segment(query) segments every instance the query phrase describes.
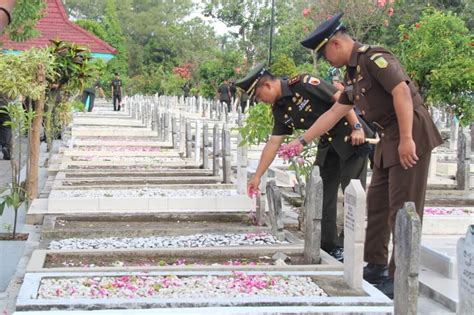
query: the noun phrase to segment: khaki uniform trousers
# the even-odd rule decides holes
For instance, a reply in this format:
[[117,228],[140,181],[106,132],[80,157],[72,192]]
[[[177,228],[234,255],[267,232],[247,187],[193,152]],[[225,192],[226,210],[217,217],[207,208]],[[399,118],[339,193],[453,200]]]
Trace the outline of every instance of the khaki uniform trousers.
[[[422,221],[425,198],[429,165],[430,164],[431,150],[420,157],[415,166],[406,170],[402,168],[400,164],[387,168],[379,168],[374,166],[372,178],[367,195],[367,226],[364,250],[364,260],[369,263],[386,265],[388,258],[388,247],[391,234],[393,235],[395,228],[395,222],[397,211],[402,208],[404,203],[410,201],[415,202],[416,210]],[[395,271],[394,250],[393,249],[389,267],[389,275],[392,279]]]

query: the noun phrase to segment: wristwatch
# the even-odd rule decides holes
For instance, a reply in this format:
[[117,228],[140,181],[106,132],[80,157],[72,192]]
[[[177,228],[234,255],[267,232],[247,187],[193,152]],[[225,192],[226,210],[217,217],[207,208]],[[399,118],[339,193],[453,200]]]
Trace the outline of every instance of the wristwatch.
[[308,144],[304,138],[303,135],[301,135],[298,137],[298,141],[304,146],[308,145]]
[[362,124],[360,122],[356,122],[353,126],[353,129],[356,130],[361,130],[362,128]]

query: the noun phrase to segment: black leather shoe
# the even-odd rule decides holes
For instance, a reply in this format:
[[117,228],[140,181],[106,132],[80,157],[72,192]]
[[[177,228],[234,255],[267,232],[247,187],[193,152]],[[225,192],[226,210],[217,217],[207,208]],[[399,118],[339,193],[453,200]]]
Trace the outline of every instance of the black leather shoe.
[[3,146],[1,150],[2,150],[3,155],[3,159],[5,160],[9,160],[11,159],[10,150],[7,148],[9,147]]
[[343,262],[344,260],[344,248],[342,247],[336,246],[329,254],[333,257],[340,262]]
[[393,300],[394,296],[394,279],[388,278],[387,279],[383,281],[375,287],[383,293],[389,298]]
[[370,263],[369,262],[365,268],[364,266],[363,273],[363,278],[370,283],[375,284],[379,284],[384,281],[387,280],[388,276],[388,269],[386,265],[382,265]]

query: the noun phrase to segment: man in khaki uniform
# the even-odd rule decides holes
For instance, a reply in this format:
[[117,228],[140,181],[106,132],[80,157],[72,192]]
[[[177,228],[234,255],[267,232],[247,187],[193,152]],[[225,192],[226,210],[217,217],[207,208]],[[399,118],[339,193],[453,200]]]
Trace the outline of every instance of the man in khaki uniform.
[[[408,201],[414,201],[418,214],[422,218],[431,150],[441,144],[442,140],[414,84],[404,71],[396,57],[384,48],[365,45],[356,42],[345,32],[345,28],[340,21],[343,13],[339,13],[319,26],[316,30],[301,42],[303,46],[315,50],[319,57],[323,56],[333,66],[338,67],[347,66],[347,72],[344,82],[345,88],[338,101],[333,107],[319,118],[303,136],[305,141],[309,142],[323,134],[356,105],[366,120],[376,126],[381,140],[375,150],[373,175],[367,196],[368,220],[364,258],[369,263],[364,269],[364,278],[373,283],[379,283],[378,288],[388,296],[393,298],[393,277],[395,269],[393,252],[387,276],[386,271],[388,259],[388,246],[390,235],[394,230],[396,212]],[[293,141],[290,145],[301,146],[300,141]]]

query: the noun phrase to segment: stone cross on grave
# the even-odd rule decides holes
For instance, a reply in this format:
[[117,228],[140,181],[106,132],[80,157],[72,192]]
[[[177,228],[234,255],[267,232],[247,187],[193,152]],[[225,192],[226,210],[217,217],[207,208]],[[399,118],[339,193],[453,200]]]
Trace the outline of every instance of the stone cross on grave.
[[474,225],[470,225],[468,229],[465,237],[459,239],[457,246],[457,255],[458,277],[459,302],[458,311],[458,315],[465,315],[472,314],[474,307]]
[[406,202],[403,208],[398,211],[396,216],[395,231],[395,263],[396,267],[394,283],[394,310],[396,314],[417,315],[417,310],[418,292],[419,288],[418,277],[420,260],[421,238],[421,221],[417,213],[413,202]]
[[365,234],[365,222],[366,200],[366,195],[361,183],[360,180],[352,179],[344,192],[344,280],[351,288],[358,289],[362,289],[363,277],[363,261]]

